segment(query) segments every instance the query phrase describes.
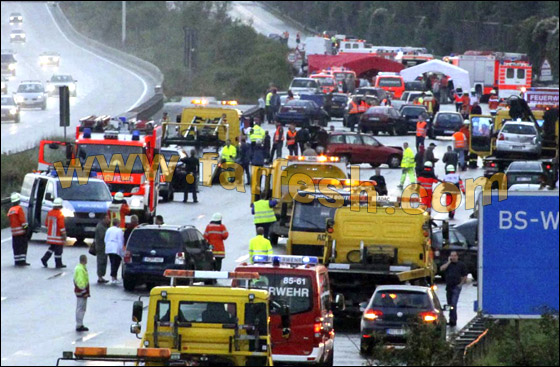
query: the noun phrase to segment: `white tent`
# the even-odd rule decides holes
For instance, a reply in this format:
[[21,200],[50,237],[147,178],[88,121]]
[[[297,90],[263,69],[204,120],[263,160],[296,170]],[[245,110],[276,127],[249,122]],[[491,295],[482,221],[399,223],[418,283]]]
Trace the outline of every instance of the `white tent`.
[[455,88],[461,87],[463,91],[470,91],[471,87],[470,85],[469,72],[461,68],[439,60],[434,59],[416,66],[404,69],[400,73],[405,82],[413,81],[424,73],[429,72],[438,72],[447,75],[452,78]]

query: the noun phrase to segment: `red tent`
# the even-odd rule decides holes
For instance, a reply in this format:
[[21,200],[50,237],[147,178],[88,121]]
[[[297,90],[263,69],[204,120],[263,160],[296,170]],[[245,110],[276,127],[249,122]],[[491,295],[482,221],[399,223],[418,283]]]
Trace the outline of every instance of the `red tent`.
[[320,71],[329,67],[340,66],[348,68],[356,72],[356,76],[364,78],[370,78],[380,72],[400,72],[404,67],[401,63],[369,54],[353,53],[343,53],[345,54],[333,55],[308,55],[308,70],[309,74],[315,71]]

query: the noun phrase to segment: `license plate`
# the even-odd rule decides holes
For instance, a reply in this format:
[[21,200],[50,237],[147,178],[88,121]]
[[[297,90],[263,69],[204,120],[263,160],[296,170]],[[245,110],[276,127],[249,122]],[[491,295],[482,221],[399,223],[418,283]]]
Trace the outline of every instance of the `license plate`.
[[524,149],[524,145],[514,145],[510,148],[513,149]]
[[447,134],[452,134],[455,132],[452,130],[444,130],[444,133]]
[[296,110],[291,109],[287,111],[290,113],[295,113],[298,111]]
[[95,232],[95,229],[97,228],[93,227],[88,227],[90,226],[86,227],[83,229],[87,232]]
[[405,335],[405,330],[403,329],[387,329],[386,332],[389,335]]
[[164,259],[161,257],[144,257],[143,260],[143,262],[152,263],[163,263]]
[[370,118],[371,121],[379,121],[379,118]]
[[517,182],[530,182],[531,180],[531,178],[529,177],[518,177],[517,180]]

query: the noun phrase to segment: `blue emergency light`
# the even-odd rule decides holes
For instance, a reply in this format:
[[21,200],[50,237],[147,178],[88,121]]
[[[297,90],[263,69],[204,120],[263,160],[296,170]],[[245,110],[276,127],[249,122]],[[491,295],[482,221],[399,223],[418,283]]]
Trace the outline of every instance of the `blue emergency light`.
[[275,263],[289,265],[315,265],[319,263],[318,258],[311,256],[301,256],[279,255],[275,255],[271,256],[265,255],[253,255],[253,263]]
[[140,132],[138,130],[134,130],[132,133],[132,140],[135,141],[139,141],[140,139]]
[[127,123],[127,121],[126,117],[122,116],[118,118],[123,124]]
[[87,138],[87,139],[91,138],[91,134],[92,132],[91,128],[84,128],[83,133],[83,138]]

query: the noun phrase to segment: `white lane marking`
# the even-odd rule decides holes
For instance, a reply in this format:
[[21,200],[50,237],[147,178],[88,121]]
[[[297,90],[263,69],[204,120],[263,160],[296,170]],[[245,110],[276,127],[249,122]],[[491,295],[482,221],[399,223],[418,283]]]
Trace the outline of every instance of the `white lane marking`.
[[128,110],[135,108],[143,100],[147,93],[148,89],[147,84],[142,77],[141,77],[136,73],[103,57],[92,52],[78,45],[69,39],[60,28],[54,17],[51,12],[49,5],[45,4],[46,8],[54,23],[56,27],[62,35],[68,42],[90,54],[103,60],[110,64],[111,64],[119,68],[128,72],[137,78],[142,82],[144,90],[141,96]]
[[0,301],[3,301],[7,299],[7,297],[2,297],[1,296]]
[[7,238],[3,240],[0,242],[3,243],[11,240],[11,238]]
[[244,255],[240,257],[234,262],[240,263],[238,262],[242,262],[248,259],[249,257],[249,255]]
[[72,345],[74,345],[78,342],[85,342],[92,339],[97,336],[103,333],[104,332],[100,332],[96,333],[87,333],[89,334],[81,338],[74,340],[76,341],[71,342]]
[[200,220],[204,218],[205,216],[206,215],[202,214],[198,216],[197,219]]

